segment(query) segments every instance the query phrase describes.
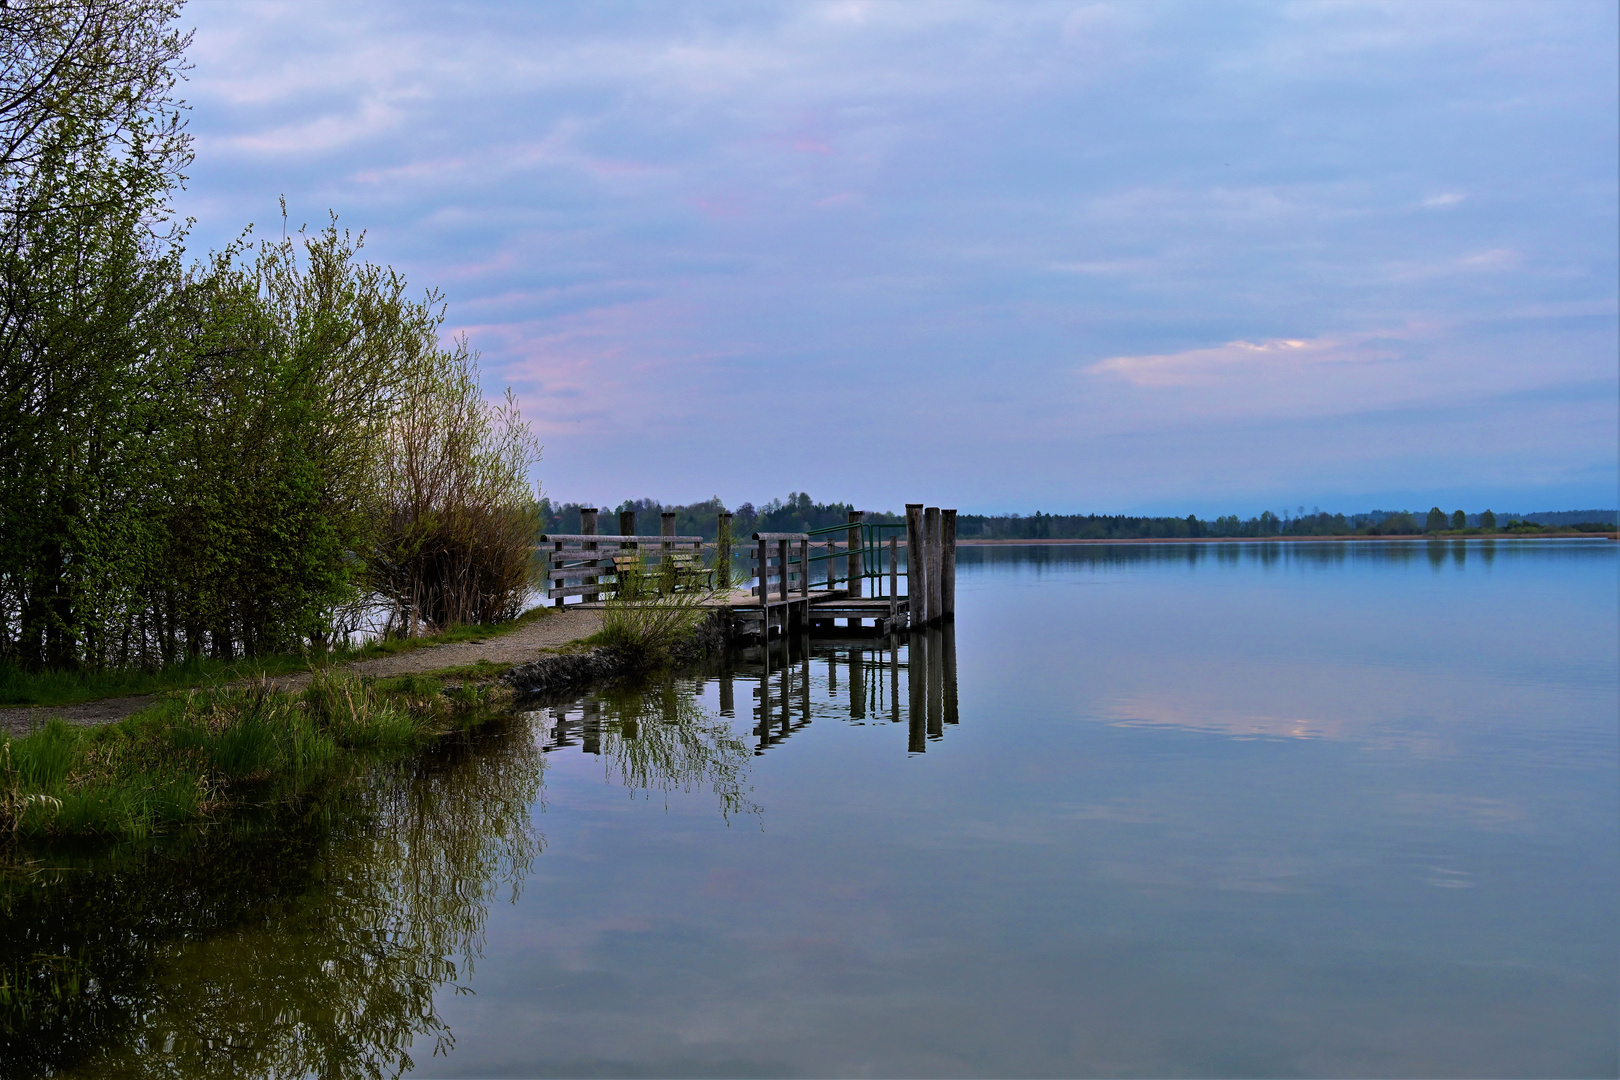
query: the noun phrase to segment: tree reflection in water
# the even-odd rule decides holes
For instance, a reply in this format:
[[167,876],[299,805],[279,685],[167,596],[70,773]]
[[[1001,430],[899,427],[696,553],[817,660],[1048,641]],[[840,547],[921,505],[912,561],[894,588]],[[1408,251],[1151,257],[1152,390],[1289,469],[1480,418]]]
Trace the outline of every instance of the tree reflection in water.
[[540,794],[543,761],[525,717],[399,767],[384,768],[325,803],[174,842],[77,862],[53,856],[56,867],[6,881],[1,910],[0,1073],[100,1076],[382,1076],[410,1068],[412,1051],[447,1052],[454,1040],[435,1011],[434,994],[447,983],[463,990],[481,951],[488,906],[503,891],[514,901],[542,841],[529,815]]
[[759,807],[748,797],[747,776],[752,751],[725,718],[713,715],[696,700],[699,687],[688,680],[673,679],[641,687],[615,689],[589,695],[577,702],[529,714],[543,731],[546,750],[575,745],[575,734],[583,751],[601,755],[608,778],[650,798],[653,792],[668,793],[706,788],[718,796],[721,813],[729,820],[736,814],[759,815]]

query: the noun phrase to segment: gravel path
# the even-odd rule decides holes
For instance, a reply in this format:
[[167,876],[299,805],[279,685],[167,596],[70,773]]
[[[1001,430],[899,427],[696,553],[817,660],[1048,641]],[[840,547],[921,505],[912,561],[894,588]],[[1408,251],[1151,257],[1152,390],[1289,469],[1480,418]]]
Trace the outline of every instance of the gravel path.
[[[482,662],[521,664],[535,659],[546,652],[597,632],[601,619],[600,610],[551,609],[546,615],[510,633],[481,640],[472,640],[414,649],[402,653],[349,665],[355,672],[369,676],[386,677],[421,673]],[[0,728],[14,735],[23,735],[52,716],[59,716],[71,723],[93,726],[116,721],[143,709],[154,700],[153,694],[105,699],[71,706],[41,706],[0,709]],[[306,673],[278,677],[270,681],[279,689],[292,690],[306,686],[312,676]]]

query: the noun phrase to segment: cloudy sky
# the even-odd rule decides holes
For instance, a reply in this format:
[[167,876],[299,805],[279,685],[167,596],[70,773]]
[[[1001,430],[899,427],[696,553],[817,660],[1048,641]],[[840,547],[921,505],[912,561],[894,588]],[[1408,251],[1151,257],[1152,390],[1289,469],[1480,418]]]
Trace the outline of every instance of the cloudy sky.
[[199,254],[249,224],[277,233],[282,194],[294,222],[323,223],[329,209],[367,236],[367,252],[448,298],[450,331],[470,338],[492,395],[511,384],[546,447],[538,478],[552,497],[610,504],[624,498],[760,500],[794,489],[881,509],[920,499],[969,511],[1228,512],[1386,507],[1534,510],[1615,505],[1620,477],[1620,30],[1615,3],[955,4],[191,4],[183,18],[197,29],[188,89],[198,156],[183,200]]

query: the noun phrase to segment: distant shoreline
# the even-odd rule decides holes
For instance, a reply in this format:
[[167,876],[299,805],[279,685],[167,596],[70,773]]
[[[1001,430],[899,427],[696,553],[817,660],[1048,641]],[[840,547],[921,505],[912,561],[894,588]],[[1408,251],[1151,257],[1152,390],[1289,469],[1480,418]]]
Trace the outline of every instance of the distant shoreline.
[[1585,533],[1570,531],[1556,531],[1540,534],[1479,534],[1455,536],[1399,535],[1377,535],[1230,537],[1170,537],[1103,539],[1083,538],[1014,539],[957,538],[956,546],[1027,546],[1135,544],[1191,544],[1335,542],[1441,540],[1496,540],[1597,539],[1620,540],[1620,532]]

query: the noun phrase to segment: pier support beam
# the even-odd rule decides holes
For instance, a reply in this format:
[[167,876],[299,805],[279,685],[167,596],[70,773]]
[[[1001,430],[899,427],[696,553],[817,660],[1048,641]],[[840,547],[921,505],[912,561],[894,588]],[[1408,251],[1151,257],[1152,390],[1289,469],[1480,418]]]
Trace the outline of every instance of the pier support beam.
[[955,595],[956,543],[956,509],[943,509],[941,513],[942,542],[941,547],[941,603],[940,616],[944,621],[954,621]]

